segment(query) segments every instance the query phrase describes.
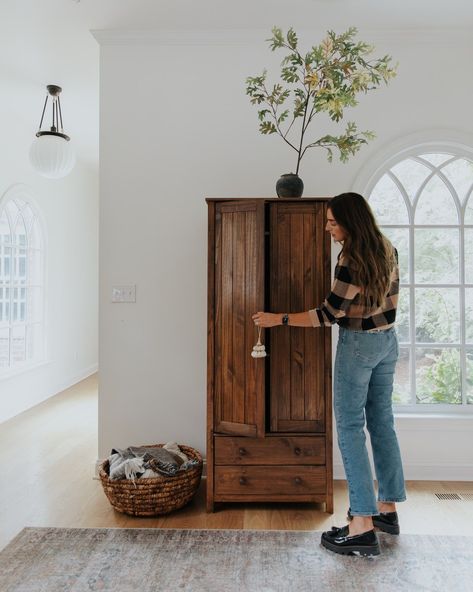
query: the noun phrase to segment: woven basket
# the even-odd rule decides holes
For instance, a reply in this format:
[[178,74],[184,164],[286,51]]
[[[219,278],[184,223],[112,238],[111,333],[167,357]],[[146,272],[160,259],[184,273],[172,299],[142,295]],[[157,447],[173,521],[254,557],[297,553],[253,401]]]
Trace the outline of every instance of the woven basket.
[[[130,479],[110,480],[109,475],[109,460],[104,461],[99,474],[105,494],[113,507],[119,512],[135,516],[152,516],[169,513],[186,505],[195,494],[200,483],[203,463],[201,454],[197,450],[183,445],[178,446],[189,458],[197,460],[198,464],[173,476],[160,475],[152,478],[137,478],[134,483]],[[162,443],[146,447],[163,447]]]

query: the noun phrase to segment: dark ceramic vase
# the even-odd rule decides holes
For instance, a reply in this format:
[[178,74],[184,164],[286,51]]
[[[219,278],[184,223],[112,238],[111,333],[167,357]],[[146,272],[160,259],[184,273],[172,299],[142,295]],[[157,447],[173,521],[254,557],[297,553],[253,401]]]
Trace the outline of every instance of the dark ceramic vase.
[[303,192],[304,186],[302,179],[298,175],[291,173],[287,174],[283,174],[279,179],[276,184],[276,193],[279,198],[300,198]]

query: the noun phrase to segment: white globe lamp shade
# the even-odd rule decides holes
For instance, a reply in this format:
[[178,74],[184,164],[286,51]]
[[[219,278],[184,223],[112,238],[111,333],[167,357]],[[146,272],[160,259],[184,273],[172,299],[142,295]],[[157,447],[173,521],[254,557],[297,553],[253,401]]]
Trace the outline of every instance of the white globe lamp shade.
[[38,137],[36,137],[31,146],[29,156],[31,164],[36,171],[43,176],[52,179],[62,178],[71,172],[75,164],[75,153],[70,141],[61,135],[52,133],[44,132]]

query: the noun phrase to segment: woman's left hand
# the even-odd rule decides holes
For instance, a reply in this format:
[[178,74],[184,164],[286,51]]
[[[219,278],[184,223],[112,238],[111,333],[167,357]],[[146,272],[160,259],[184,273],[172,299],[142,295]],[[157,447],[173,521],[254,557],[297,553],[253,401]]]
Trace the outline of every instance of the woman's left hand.
[[252,318],[256,326],[266,328],[272,327],[276,326],[281,325],[281,319],[282,315],[280,314],[265,312],[258,312],[252,316]]

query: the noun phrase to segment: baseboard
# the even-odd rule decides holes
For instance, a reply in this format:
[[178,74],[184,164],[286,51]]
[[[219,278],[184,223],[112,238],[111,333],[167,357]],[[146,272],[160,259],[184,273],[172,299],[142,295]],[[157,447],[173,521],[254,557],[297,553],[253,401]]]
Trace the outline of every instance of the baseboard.
[[99,364],[95,363],[69,378],[65,381],[54,388],[54,393],[47,398],[49,398],[58,394],[94,374],[98,371],[98,365]]
[[[46,393],[39,396],[37,400],[26,402],[16,399],[17,407],[7,412],[5,416],[0,416],[0,424],[10,420],[31,409],[45,402],[90,376],[96,373],[98,369],[98,364],[95,363],[66,379],[49,386]],[[36,367],[29,370],[32,372],[40,367]],[[13,377],[17,378],[21,375]],[[9,381],[14,379],[10,378]]]
[[[403,463],[404,477],[407,480],[434,481],[465,481],[469,482],[473,481],[473,465],[463,464],[456,465],[451,463],[447,464],[429,463],[426,462],[422,463]],[[334,464],[334,479],[346,480],[344,469],[342,464]]]

